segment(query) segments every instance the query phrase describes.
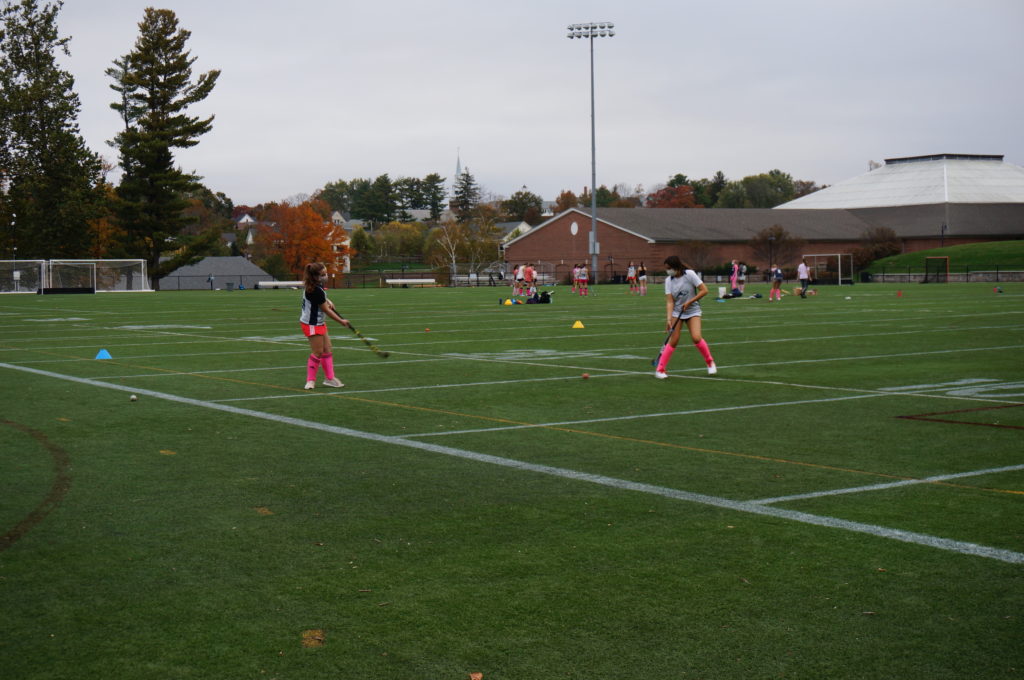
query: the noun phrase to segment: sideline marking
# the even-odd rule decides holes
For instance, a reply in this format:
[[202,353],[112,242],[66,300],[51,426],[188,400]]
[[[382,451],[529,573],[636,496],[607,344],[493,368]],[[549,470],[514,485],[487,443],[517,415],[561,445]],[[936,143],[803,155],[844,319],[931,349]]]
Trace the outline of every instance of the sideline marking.
[[4,363],[0,363],[0,367],[86,385],[143,395],[178,403],[361,439],[418,450],[576,481],[581,481],[616,489],[643,493],[735,511],[789,520],[812,525],[848,531],[1015,564],[1024,564],[1023,553],[891,528],[771,507],[762,504],[733,500],[567,469],[530,463],[451,447],[407,440],[403,438],[373,433],[205,401],[149,390]]
[[[873,491],[922,484],[930,484],[968,477],[1024,470],[1024,464],[952,474],[931,476],[926,478],[914,479],[849,488],[815,492],[748,501],[754,504],[768,504],[836,495]],[[1024,493],[1019,491],[1008,491],[1008,493],[1020,494]]]

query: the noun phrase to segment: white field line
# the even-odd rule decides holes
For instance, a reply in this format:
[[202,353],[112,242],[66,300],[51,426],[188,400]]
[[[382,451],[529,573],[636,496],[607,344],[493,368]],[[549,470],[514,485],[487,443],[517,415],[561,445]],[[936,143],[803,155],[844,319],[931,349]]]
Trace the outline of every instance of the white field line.
[[[229,403],[247,401],[257,401],[322,396],[326,397],[335,396],[358,395],[393,392],[409,392],[421,390],[427,390],[470,387],[487,387],[501,385],[576,380],[581,379],[576,376],[569,377],[563,376],[556,377],[520,379],[497,381],[488,381],[469,383],[459,383],[396,387],[359,390],[351,390],[347,389],[342,393],[321,391],[316,394],[309,392],[302,394],[289,394],[210,400],[215,403]],[[602,375],[590,375],[591,379],[615,377],[622,377],[622,373],[606,373]],[[416,361],[408,361],[400,363],[416,363]]]
[[335,435],[371,441],[396,447],[412,449],[580,482],[585,482],[619,490],[638,492],[734,511],[764,516],[834,529],[839,529],[962,554],[987,558],[1013,564],[1024,564],[1024,553],[897,529],[776,508],[762,504],[739,501],[599,475],[568,469],[536,464],[450,447],[414,441],[332,425],[183,397],[176,395],[8,364],[0,362],[0,368],[24,372],[60,380],[136,394],[191,406],[270,421],[280,424],[320,431]]
[[417,438],[469,434],[477,433],[552,427],[566,427],[578,425],[641,419],[727,412],[760,408],[767,408],[843,401],[893,395],[871,393],[829,398],[764,403],[669,412],[651,413],[588,419],[484,428],[455,431],[415,433],[402,435],[402,438]]
[[929,484],[969,477],[1024,470],[1024,464],[943,475],[939,475],[918,479],[904,480],[850,488],[838,489],[747,501],[751,503],[764,505],[799,500],[847,494],[867,492],[923,484]]
[[[152,378],[199,375],[210,375],[228,373],[234,374],[267,371],[301,371],[304,377],[306,364],[293,364],[288,366],[254,367],[190,371],[170,371],[94,376],[95,379],[101,380],[135,378]],[[442,360],[434,358],[426,359],[412,359],[382,362],[378,360],[354,363],[335,363],[336,369],[351,368],[370,366],[399,366],[417,363],[434,363]]]

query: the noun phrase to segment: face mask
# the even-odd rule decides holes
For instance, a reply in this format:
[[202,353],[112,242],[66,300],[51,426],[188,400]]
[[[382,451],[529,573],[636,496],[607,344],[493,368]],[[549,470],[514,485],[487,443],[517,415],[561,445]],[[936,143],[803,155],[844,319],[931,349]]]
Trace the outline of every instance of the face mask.
[[677,276],[677,270],[673,269],[667,269],[666,272],[669,277],[673,277]]

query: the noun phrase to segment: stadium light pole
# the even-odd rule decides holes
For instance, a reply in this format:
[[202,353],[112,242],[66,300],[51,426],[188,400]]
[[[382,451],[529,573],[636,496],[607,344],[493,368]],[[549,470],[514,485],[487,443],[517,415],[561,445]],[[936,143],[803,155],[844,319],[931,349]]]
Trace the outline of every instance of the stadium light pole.
[[581,24],[572,24],[567,27],[569,39],[589,39],[590,49],[591,130],[592,171],[591,194],[591,231],[589,248],[591,256],[591,279],[596,285],[598,276],[597,253],[598,248],[596,218],[597,203],[596,198],[596,146],[594,52],[593,45],[595,37],[614,37],[614,24],[610,22],[593,22]]

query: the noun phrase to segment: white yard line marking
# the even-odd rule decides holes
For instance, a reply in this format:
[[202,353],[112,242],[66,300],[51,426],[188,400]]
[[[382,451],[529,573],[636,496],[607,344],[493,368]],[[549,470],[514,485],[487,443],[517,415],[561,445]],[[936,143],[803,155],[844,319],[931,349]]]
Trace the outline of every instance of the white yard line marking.
[[187,405],[355,438],[433,453],[576,481],[585,482],[620,490],[637,492],[739,512],[765,516],[834,529],[838,529],[969,555],[988,558],[1014,564],[1024,564],[1024,553],[897,529],[776,508],[762,504],[733,500],[567,469],[535,464],[456,448],[436,445],[274,414],[182,397],[175,395],[3,363],[0,367],[86,385],[142,395]]
[[629,420],[726,412],[759,408],[767,408],[809,404],[813,404],[869,398],[883,396],[889,396],[875,393],[830,398],[762,403],[736,406],[718,407],[681,411],[639,414],[567,421],[563,421],[533,424],[515,425],[441,432],[427,432],[402,435],[402,438],[417,438],[469,434],[477,433],[552,427],[565,427],[586,424],[602,423]]
[[[468,383],[439,384],[356,390],[345,389],[343,395],[357,395],[392,392],[409,392],[414,391],[453,388],[489,386],[571,380],[579,380],[579,376],[558,376],[560,377],[536,378]],[[270,399],[277,399],[300,398],[314,396],[333,396],[340,393],[322,391],[318,394],[292,394],[212,400],[218,403],[226,403],[242,401],[256,401]],[[607,374],[601,375],[590,375],[591,380],[602,377],[620,377],[619,373]],[[414,363],[409,361],[404,363]]]
[[1007,472],[1024,470],[1024,464],[944,475],[939,475],[923,478],[840,489],[830,490],[748,501],[750,503],[763,505],[798,500],[881,490],[915,485],[941,482],[968,477]]
[[[102,380],[132,378],[156,378],[177,376],[208,375],[227,373],[241,374],[253,372],[286,370],[300,372],[304,377],[306,368],[305,364],[294,364],[289,366],[255,367],[189,371],[168,371],[94,376],[95,379]],[[382,362],[376,360],[356,363],[335,363],[336,370],[368,366],[398,366],[416,363],[430,363],[440,361],[442,359],[411,359]],[[281,395],[285,396],[309,396],[307,395]],[[269,397],[256,397],[254,399],[271,398]]]

